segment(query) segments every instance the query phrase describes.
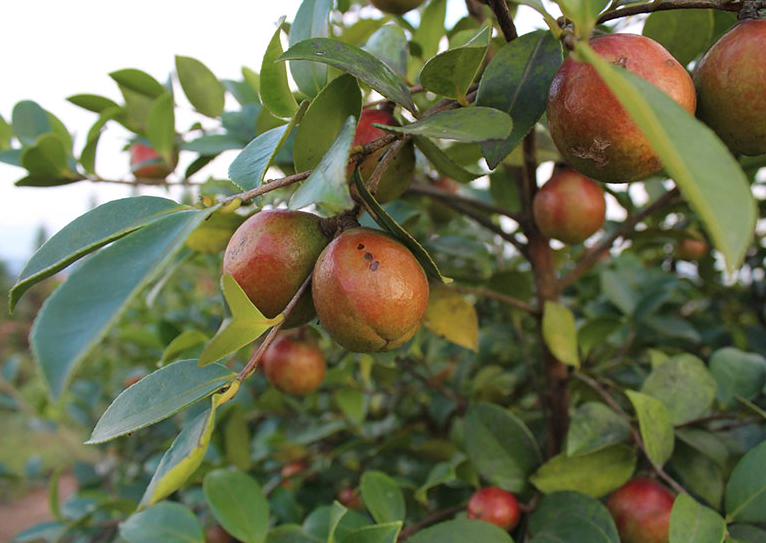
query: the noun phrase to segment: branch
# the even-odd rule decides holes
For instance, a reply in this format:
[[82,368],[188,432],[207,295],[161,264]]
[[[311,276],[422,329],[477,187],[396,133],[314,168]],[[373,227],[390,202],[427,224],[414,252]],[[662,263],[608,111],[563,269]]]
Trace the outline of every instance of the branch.
[[496,300],[513,307],[527,312],[533,315],[539,315],[540,311],[527,303],[520,300],[492,290],[483,288],[471,287],[458,285],[454,285],[450,287],[459,292],[488,298]]
[[508,210],[504,208],[493,205],[480,200],[448,192],[426,183],[414,183],[409,187],[408,192],[419,194],[443,201],[452,201],[463,204],[492,213],[502,215],[512,219],[520,223],[522,220],[520,214]]
[[466,505],[457,505],[434,513],[406,529],[401,531],[396,542],[401,543],[405,541],[420,530],[432,525],[446,518],[453,516],[466,508]]
[[561,288],[566,287],[575,281],[584,273],[590,269],[598,262],[599,258],[609,250],[617,239],[621,237],[625,237],[633,231],[636,225],[644,220],[654,213],[668,204],[680,194],[677,188],[674,188],[640,211],[631,216],[626,219],[619,229],[614,232],[603,241],[589,249],[585,255],[569,273],[561,279]]
[[742,3],[724,0],[665,0],[657,3],[651,2],[643,4],[631,6],[605,12],[598,19],[597,23],[600,24],[614,19],[633,15],[658,11],[695,8],[698,9],[715,9],[727,11],[738,11]]
[[488,4],[495,15],[507,43],[519,37],[509,9],[506,0],[488,0]]
[[458,211],[467,216],[482,226],[498,235],[503,239],[511,243],[526,258],[528,258],[528,249],[525,244],[521,241],[512,233],[505,232],[501,227],[485,216],[464,204],[451,200],[443,200],[444,204]]
[[367,182],[367,188],[371,194],[375,195],[379,184],[384,174],[399,152],[409,141],[411,137],[405,134],[403,137],[391,145],[386,151],[376,166],[373,172]]

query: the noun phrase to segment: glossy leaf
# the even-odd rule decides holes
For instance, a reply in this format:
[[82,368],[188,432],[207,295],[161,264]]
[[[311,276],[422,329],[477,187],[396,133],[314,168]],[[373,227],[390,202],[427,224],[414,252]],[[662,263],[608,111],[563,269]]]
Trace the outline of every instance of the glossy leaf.
[[346,120],[337,137],[310,175],[298,188],[293,194],[289,203],[289,208],[298,209],[315,204],[331,213],[337,213],[352,206],[351,198],[347,180],[347,163],[356,127],[356,119],[350,115]]
[[12,112],[11,122],[14,134],[23,145],[30,145],[34,143],[40,135],[50,132],[52,127],[47,112],[35,102],[27,100],[16,103]]
[[605,404],[598,402],[590,401],[579,405],[571,420],[567,437],[565,451],[568,456],[572,456],[590,453],[614,444],[622,442],[628,439],[630,435],[630,423]]
[[293,125],[289,124],[273,128],[259,135],[247,145],[229,166],[228,174],[230,179],[242,190],[250,190],[260,186],[269,167],[286,140]]
[[184,92],[189,101],[198,112],[213,118],[220,116],[224,109],[225,95],[225,89],[223,85],[210,70],[201,62],[190,57],[176,56],[175,61],[176,69],[179,81]]
[[[362,104],[361,92],[355,79],[348,75],[342,75],[325,86],[308,107],[297,129],[293,156],[296,171],[300,172],[316,168],[325,154],[331,147],[346,123],[349,117],[359,118]],[[346,178],[345,170],[341,177]]]
[[31,332],[31,347],[42,376],[53,398],[58,398],[66,386],[74,371],[120,316],[132,299],[171,262],[189,235],[215,208],[179,211],[152,222],[131,235],[117,241],[99,252],[70,274],[68,279],[50,296],[37,316]]
[[[556,530],[563,516],[579,518],[580,528],[586,530],[582,534],[576,530],[572,533],[567,530],[559,535],[567,543],[598,541],[613,543],[621,543],[613,520],[607,508],[599,501],[591,497],[576,491],[563,491],[550,494],[542,499],[530,517],[529,522],[529,530],[534,535],[540,533],[550,533],[551,529]],[[585,537],[593,537],[594,533],[598,534],[592,540]],[[590,536],[585,535],[590,528]]]
[[732,347],[725,347],[714,352],[709,359],[710,373],[717,383],[717,398],[722,407],[726,407],[732,404],[736,395],[749,401],[758,396],[766,384],[766,358],[756,353],[748,353]]
[[235,213],[214,213],[190,235],[186,242],[187,247],[195,251],[210,254],[220,254],[224,252],[232,235],[236,230],[244,221],[246,218]]
[[416,43],[420,50],[420,56],[423,61],[426,61],[434,56],[438,51],[440,42],[445,32],[446,0],[431,0],[426,6],[422,14],[420,22],[413,35],[412,41]]
[[266,543],[321,543],[319,539],[314,538],[304,533],[300,526],[287,524],[282,524],[269,531],[266,541]]
[[[325,38],[330,35],[329,26],[329,15],[333,4],[332,0],[303,0],[297,12],[289,33],[289,45],[291,49],[295,44],[311,38]],[[327,66],[310,62],[290,62],[290,71],[300,91],[308,97],[314,97],[325,86],[327,79]]]
[[147,138],[156,152],[160,154],[165,162],[169,164],[173,163],[173,156],[175,145],[176,132],[175,131],[175,118],[173,98],[171,94],[165,93],[156,99],[150,111],[147,121]]
[[402,522],[381,523],[377,525],[360,528],[352,532],[342,539],[340,543],[396,543],[398,535],[402,526]]
[[218,331],[202,352],[199,359],[199,365],[204,366],[214,363],[232,353],[254,341],[268,329],[282,321],[285,315],[281,313],[271,319],[267,318],[254,306],[238,283],[228,274],[224,274],[221,278],[221,287],[226,301],[231,311],[231,317],[224,319]]
[[270,508],[261,488],[253,478],[240,470],[230,469],[218,469],[207,474],[203,482],[203,489],[205,497],[215,518],[224,529],[236,538],[246,543],[264,543],[268,531]]
[[420,74],[420,82],[423,87],[436,94],[460,101],[464,104],[467,90],[472,83],[486,55],[492,28],[484,25],[481,30],[469,41],[463,46],[445,51],[430,59],[423,68]]
[[281,60],[311,60],[315,63],[323,63],[337,68],[350,74],[369,85],[385,97],[401,105],[413,113],[416,111],[409,89],[400,75],[382,61],[366,51],[338,40],[327,38],[314,38],[291,45],[290,49],[278,58]]
[[498,142],[486,142],[482,144],[482,152],[490,168],[494,169],[521,141],[533,128],[545,110],[547,91],[556,72],[562,61],[562,57],[560,44],[550,32],[540,30],[523,35],[507,44],[495,54],[482,75],[476,100],[477,105],[495,108],[509,114],[513,121],[513,129],[508,137]]
[[748,451],[735,467],[728,481],[725,493],[725,508],[727,515],[727,521],[760,523],[766,521],[766,472],[763,468],[766,463],[766,441],[762,441],[760,444]]
[[476,106],[443,111],[401,127],[389,126],[373,123],[373,125],[389,132],[407,134],[432,138],[449,139],[463,142],[474,143],[492,140],[499,140],[508,136],[512,128],[511,118],[506,114],[495,109]]
[[48,133],[41,136],[32,144],[24,148],[21,155],[21,165],[28,170],[31,176],[47,177],[54,179],[60,179],[65,182],[69,179],[77,179],[76,174],[70,168],[68,153],[64,144],[58,136],[52,133]]
[[673,456],[670,461],[670,466],[682,486],[694,496],[706,502],[716,510],[720,509],[721,502],[724,494],[724,479],[722,471],[711,458],[680,441],[675,444]]
[[756,217],[754,200],[744,174],[736,161],[713,132],[692,116],[656,87],[633,74],[609,64],[602,59],[585,43],[579,41],[575,50],[592,65],[644,133],[667,170],[704,224],[716,247],[725,257],[727,268],[731,271],[739,267],[752,240]]
[[717,512],[700,504],[687,494],[679,494],[674,503],[670,517],[669,538],[669,543],[722,543],[726,534],[726,523]]
[[557,455],[541,466],[539,470],[531,476],[529,480],[533,484],[545,494],[550,494],[554,492],[570,490],[579,492],[595,498],[605,495],[618,488],[630,479],[635,470],[637,459],[635,451],[632,447],[620,444],[612,446],[590,454],[572,457]]
[[726,468],[728,464],[729,451],[724,443],[716,434],[700,429],[688,427],[678,428],[675,430],[677,438],[710,458],[722,468]]
[[204,543],[204,538],[202,530],[196,517],[192,511],[182,504],[173,502],[164,502],[132,515],[119,526],[120,536],[129,543]]
[[652,464],[660,468],[672,455],[674,444],[674,435],[670,415],[664,405],[658,400],[646,394],[628,390],[626,394],[632,403],[638,417],[640,432],[646,450],[646,454]]
[[420,531],[408,539],[408,543],[464,543],[468,542],[495,543],[514,543],[508,532],[492,524],[477,520],[458,519],[440,523]]
[[199,367],[195,359],[177,361],[153,372],[122,392],[115,399],[98,421],[87,444],[101,443],[130,433],[165,419],[223,388],[235,378],[236,374],[224,366],[217,364],[213,364],[203,368]]
[[310,513],[305,519],[302,526],[304,532],[315,540],[326,542],[330,537],[331,529],[332,531],[332,537],[340,541],[350,533],[360,528],[371,525],[368,515],[363,515],[353,510],[349,510],[335,502],[332,506],[326,505],[320,506]]
[[660,400],[668,410],[673,424],[681,424],[706,414],[711,407],[716,395],[717,383],[701,360],[691,354],[681,354],[673,357],[653,370],[644,382],[642,392]]
[[484,174],[480,172],[473,172],[466,169],[454,161],[432,141],[424,137],[416,136],[413,139],[414,143],[423,154],[431,163],[434,168],[442,175],[450,178],[462,183],[466,183]]
[[574,316],[568,308],[561,304],[550,301],[545,301],[542,323],[542,334],[547,347],[554,356],[563,363],[577,368],[580,364],[578,351],[577,336]]
[[147,73],[137,69],[125,69],[112,72],[109,75],[119,86],[149,98],[154,99],[165,93],[167,91],[157,80]]
[[337,501],[334,501],[329,510],[328,521],[328,530],[327,543],[336,543],[336,532],[341,522],[348,512],[349,510]]
[[653,39],[662,45],[683,65],[688,64],[707,49],[713,37],[714,27],[714,21],[713,10],[705,9],[687,9],[682,11],[658,11],[650,14],[644,24],[642,34]]
[[92,94],[79,94],[68,97],[66,100],[82,108],[99,114],[106,110],[119,107],[117,103],[108,98]]
[[227,150],[240,149],[244,146],[241,140],[226,134],[210,134],[201,136],[185,143],[181,145],[181,149],[198,153],[201,155],[213,157]]
[[585,518],[571,514],[567,511],[561,511],[559,516],[555,522],[548,524],[541,529],[534,538],[532,538],[530,543],[557,543],[561,542],[572,543],[615,543],[620,541],[611,538],[609,534],[605,532],[598,526],[594,524],[589,520]]
[[183,352],[193,348],[204,344],[209,339],[207,335],[197,330],[187,330],[175,337],[166,347],[160,359],[160,364],[164,365],[178,357]]
[[369,52],[387,64],[400,75],[405,76],[407,72],[407,68],[409,53],[409,48],[406,36],[402,28],[395,25],[385,25],[373,33],[369,38],[363,47],[363,49]]
[[384,523],[404,520],[406,511],[404,497],[396,482],[383,472],[377,471],[367,471],[362,474],[360,484],[361,496],[365,506],[377,523]]
[[427,329],[451,342],[478,353],[479,333],[479,323],[477,314],[473,305],[465,299],[463,295],[441,283],[432,282],[430,286],[429,302],[423,324]]
[[481,403],[471,407],[466,416],[464,427],[466,445],[469,458],[480,474],[492,484],[511,492],[518,492],[527,488],[527,477],[542,463],[542,455],[532,434],[523,422],[507,410],[493,404]]
[[263,57],[260,75],[260,95],[265,107],[278,117],[291,118],[298,108],[298,105],[289,86],[285,64],[275,60],[283,53],[280,37],[285,26],[284,19],[281,19]]

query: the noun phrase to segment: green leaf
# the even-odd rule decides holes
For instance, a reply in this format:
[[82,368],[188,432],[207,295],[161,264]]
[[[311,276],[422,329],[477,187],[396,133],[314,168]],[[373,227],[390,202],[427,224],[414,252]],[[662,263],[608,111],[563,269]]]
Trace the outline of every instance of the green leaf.
[[13,130],[12,126],[5,121],[1,115],[0,117],[0,151],[4,151],[10,149],[10,141],[13,135]]
[[52,133],[48,133],[41,136],[32,144],[24,148],[21,155],[21,165],[28,170],[31,176],[36,176],[60,179],[65,183],[80,177],[76,173],[71,171],[68,153],[64,144],[58,136]]
[[111,99],[97,95],[91,94],[79,94],[68,97],[66,100],[82,108],[99,114],[109,109],[118,108],[118,104]]
[[431,0],[423,11],[420,22],[413,35],[412,41],[418,45],[421,51],[420,58],[425,61],[433,57],[438,51],[439,47],[439,43],[445,32],[446,0]]
[[477,520],[458,519],[440,523],[420,531],[407,540],[410,543],[465,543],[469,542],[484,543],[513,543],[513,539],[507,532],[492,524]]
[[182,504],[173,502],[164,502],[132,515],[124,522],[119,527],[120,536],[129,543],[204,543],[204,538],[202,530],[196,517],[192,511]]
[[50,120],[46,111],[36,103],[32,101],[26,100],[17,103],[14,107],[12,113],[12,122],[13,132],[21,143],[24,146],[33,144],[40,135],[50,132],[52,128]]
[[299,107],[289,86],[285,64],[275,60],[283,53],[280,37],[285,26],[283,17],[277,24],[277,28],[267,48],[262,61],[260,76],[260,95],[264,106],[277,117],[291,118]]
[[155,79],[150,75],[138,69],[123,69],[108,74],[119,86],[149,98],[154,99],[167,92],[165,88]]
[[224,319],[219,330],[200,355],[199,366],[206,366],[215,362],[251,343],[267,330],[284,319],[283,312],[271,319],[266,318],[252,303],[245,292],[230,274],[224,274],[221,278],[221,287],[226,301],[231,311],[231,317]]
[[603,529],[586,518],[569,514],[569,511],[561,511],[559,516],[555,522],[547,525],[532,539],[530,543],[545,543],[549,542],[554,543],[564,542],[569,543],[614,543],[620,541],[611,538]]
[[101,443],[122,436],[163,420],[221,389],[234,380],[236,374],[224,366],[215,364],[200,368],[196,360],[190,359],[172,363],[153,372],[122,392],[115,399],[98,421],[87,444]]
[[554,492],[569,490],[577,491],[592,497],[597,498],[607,494],[621,486],[631,478],[636,466],[637,457],[634,449],[626,445],[618,444],[590,454],[572,457],[557,455],[541,466],[528,480],[545,494],[550,494]]
[[255,480],[245,473],[236,469],[228,468],[214,470],[206,475],[203,482],[203,489],[205,497],[215,518],[224,529],[236,538],[246,543],[264,543],[268,531],[270,508],[261,488]]
[[479,325],[478,316],[474,307],[463,295],[441,283],[433,282],[430,286],[429,302],[423,324],[427,329],[451,342],[478,353],[479,341]]
[[[330,35],[329,24],[329,15],[332,8],[332,0],[303,0],[290,27],[288,43],[290,48],[302,41],[312,38],[325,38]],[[325,85],[327,81],[327,70],[326,66],[308,62],[290,62],[290,68],[293,78],[301,92],[312,99]]]
[[766,463],[766,441],[762,441],[759,445],[751,449],[737,464],[731,474],[725,492],[725,508],[727,515],[727,522],[750,522],[757,523],[766,522],[766,472],[763,468]]
[[766,531],[746,524],[735,524],[728,527],[729,538],[726,541],[730,543],[763,543],[766,539]]
[[417,111],[408,88],[402,77],[382,61],[366,51],[338,40],[327,38],[315,38],[302,41],[291,46],[278,60],[311,60],[317,63],[328,64],[348,73],[365,82],[382,95],[414,113]]
[[732,347],[725,347],[714,352],[709,359],[710,373],[717,383],[717,398],[720,405],[725,408],[731,406],[736,395],[750,401],[758,396],[766,384],[766,359],[757,353],[748,353]]
[[713,10],[707,9],[687,9],[682,11],[658,11],[650,14],[644,24],[642,34],[660,43],[683,65],[687,65],[699,55],[705,52],[713,38],[714,26]]
[[249,429],[248,416],[246,415],[244,407],[240,404],[235,404],[228,410],[223,431],[225,457],[228,464],[241,470],[247,472],[252,468],[251,447],[251,437]]
[[87,136],[87,142],[81,153],[80,162],[84,169],[89,173],[95,174],[95,167],[96,151],[100,136],[106,124],[110,120],[117,119],[124,115],[125,112],[123,108],[116,106],[104,110],[90,129]]
[[473,172],[466,169],[454,161],[432,141],[424,137],[418,136],[414,136],[413,141],[418,148],[431,163],[434,168],[442,175],[450,178],[462,183],[466,183],[484,174],[480,172]]
[[367,205],[367,207],[376,223],[402,243],[411,251],[429,277],[435,278],[444,283],[449,283],[453,280],[443,276],[439,270],[431,257],[418,241],[413,237],[390,216],[380,205],[369,192],[356,171],[353,176],[356,188],[361,197]]
[[646,394],[627,389],[626,394],[633,405],[638,418],[641,437],[644,443],[647,457],[655,467],[660,467],[671,457],[674,446],[674,435],[669,412],[660,401]]
[[385,25],[373,33],[364,45],[363,49],[380,59],[402,76],[406,77],[409,53],[409,48],[404,30],[400,27],[395,25]]
[[334,501],[329,510],[328,521],[328,530],[327,543],[336,543],[335,534],[341,522],[348,512],[349,510],[337,501]]
[[574,23],[578,36],[587,40],[590,36],[599,14],[608,5],[608,0],[557,0],[557,3],[561,9],[565,17]]
[[542,333],[547,347],[554,356],[563,363],[579,369],[580,365],[574,315],[568,308],[561,304],[550,301],[545,301],[542,323]]
[[[299,172],[309,170],[316,167],[333,144],[350,116],[358,120],[361,111],[362,101],[360,89],[355,79],[348,75],[342,75],[332,81],[325,87],[319,93],[309,106],[297,130],[294,151],[295,170]],[[342,177],[346,178],[345,164]]]
[[273,128],[261,134],[251,141],[234,160],[229,167],[228,174],[231,180],[242,190],[250,190],[260,186],[269,167],[277,154],[289,136],[295,124],[291,123]]
[[67,533],[67,525],[61,522],[55,521],[47,521],[38,523],[16,534],[10,543],[38,543],[42,540],[48,543],[57,541]]
[[527,489],[527,477],[542,463],[542,455],[533,435],[522,421],[507,410],[493,404],[480,403],[472,406],[468,411],[465,420],[464,429],[467,452],[471,461],[481,475],[492,484],[511,492],[519,492]]
[[45,303],[34,323],[31,334],[31,347],[42,376],[53,398],[58,398],[66,386],[74,371],[117,320],[134,297],[170,263],[183,246],[185,240],[200,223],[217,208],[178,211],[151,223],[130,235],[118,240],[99,252],[74,271],[62,285],[58,287]]
[[521,141],[533,128],[545,110],[547,91],[562,60],[561,47],[551,32],[541,30],[526,34],[508,43],[494,56],[482,75],[476,100],[476,105],[491,107],[509,114],[513,121],[513,129],[508,137],[498,142],[486,142],[482,144],[482,152],[490,168],[494,169]]
[[460,101],[465,104],[465,96],[469,87],[476,76],[486,55],[492,28],[485,24],[474,37],[463,46],[443,52],[430,59],[423,68],[420,74],[420,82],[423,87],[436,94]]
[[[529,520],[529,530],[533,535],[544,532],[549,533],[551,528],[555,529],[563,515],[579,518],[581,527],[594,527],[598,536],[594,539],[587,539],[577,533],[561,534],[563,540],[569,543],[599,541],[614,543],[621,543],[613,520],[607,508],[599,501],[591,497],[576,491],[564,491],[550,494],[543,498],[533,512]],[[581,539],[571,539],[577,536]]]
[[455,469],[452,465],[446,462],[440,462],[432,467],[425,482],[415,491],[414,495],[415,499],[425,506],[428,505],[427,491],[432,488],[448,482],[454,481],[457,477]]
[[568,456],[572,456],[590,453],[614,444],[627,440],[630,435],[630,424],[613,410],[603,403],[591,401],[584,403],[578,407],[571,420],[567,437],[565,451]]
[[377,523],[383,523],[401,521],[405,518],[406,511],[404,497],[396,482],[383,472],[377,471],[365,471],[361,477],[360,484],[361,496],[365,506]]
[[722,472],[712,459],[682,442],[677,442],[670,463],[672,470],[679,478],[681,483],[691,494],[704,500],[714,508],[719,510],[724,491],[724,481]]
[[178,357],[183,352],[206,343],[209,338],[206,334],[198,330],[187,330],[175,337],[166,347],[160,359],[160,364],[164,365]]
[[207,409],[192,420],[187,422],[183,429],[163,456],[139,504],[139,509],[149,507],[168,496],[180,488],[188,478],[201,464],[208,447],[214,426],[218,397],[213,395],[211,408]]
[[167,199],[149,196],[142,196],[112,201],[99,206],[74,220],[47,241],[30,259],[21,272],[16,283],[10,291],[9,306],[11,311],[18,300],[27,289],[38,282],[56,273],[78,259],[102,246],[152,222],[172,211],[181,208],[174,202]]
[[243,142],[238,138],[233,137],[227,134],[211,134],[204,135],[181,145],[181,149],[198,153],[204,156],[213,157],[227,150],[238,149],[243,149]]
[[173,156],[175,145],[175,121],[173,95],[166,93],[156,99],[150,111],[147,121],[147,138],[157,153],[161,155],[164,161],[169,164],[173,163]]
[[756,218],[756,207],[745,176],[738,164],[724,145],[711,130],[697,120],[656,87],[633,74],[609,64],[602,59],[585,43],[579,41],[575,50],[593,66],[647,137],[669,173],[704,224],[716,247],[724,255],[729,272],[739,267],[751,242]]
[[722,543],[726,534],[726,523],[717,512],[700,504],[687,494],[679,494],[674,503],[670,517],[669,538],[669,543]]
[[[347,179],[347,166],[349,154],[356,127],[356,120],[351,114],[346,120],[338,136],[321,158],[321,160],[306,180],[302,182],[290,199],[289,209],[298,209],[315,204],[333,214],[349,208],[353,205],[350,194]],[[296,136],[296,152],[298,147]]]
[[285,524],[278,526],[269,531],[266,543],[321,543],[320,540],[307,535],[303,531],[300,526],[294,525]]
[[475,106],[444,111],[401,127],[389,126],[373,123],[373,125],[389,132],[408,134],[433,138],[449,139],[463,142],[474,143],[505,138],[510,134],[512,127],[511,118],[505,113],[495,109]]
[[605,269],[600,274],[600,289],[609,301],[625,315],[632,315],[638,303],[639,299],[638,293],[634,291],[623,274],[615,270]]
[[700,429],[688,427],[676,428],[676,436],[682,441],[713,460],[717,465],[723,469],[727,468],[729,452],[726,446],[720,438],[713,433]]
[[333,396],[334,400],[343,413],[347,417],[356,424],[363,424],[367,411],[366,401],[366,395],[361,391],[349,388],[344,388],[334,391]]
[[653,370],[643,384],[642,392],[651,396],[661,401],[667,409],[674,425],[680,424],[699,417],[707,413],[711,407],[716,395],[717,383],[701,360],[691,354],[681,354],[673,357]]
[[320,506],[310,513],[305,519],[302,526],[305,533],[315,540],[326,542],[330,537],[332,528],[332,537],[341,540],[355,530],[371,524],[368,516],[345,508],[336,502],[331,506]]
[[210,70],[201,62],[193,58],[176,55],[175,63],[179,81],[186,96],[196,111],[210,117],[215,118],[220,116],[224,109],[225,95],[225,89],[223,85]]
[[402,521],[397,522],[383,523],[373,526],[369,526],[360,528],[352,532],[342,539],[340,543],[396,543],[398,535],[402,526]]

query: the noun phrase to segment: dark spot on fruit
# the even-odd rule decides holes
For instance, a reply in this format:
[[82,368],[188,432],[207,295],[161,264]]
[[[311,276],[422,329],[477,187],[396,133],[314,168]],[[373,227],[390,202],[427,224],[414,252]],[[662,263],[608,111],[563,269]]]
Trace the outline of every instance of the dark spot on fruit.
[[365,252],[363,256],[364,259],[370,261],[374,260],[373,259],[373,255],[369,252]]
[[582,159],[589,159],[594,161],[597,168],[600,169],[604,167],[608,164],[609,160],[606,156],[605,150],[612,144],[610,142],[597,137],[592,142],[590,148],[586,149],[582,146],[574,146],[570,148],[570,152],[575,156]]
[[675,61],[672,59],[666,59],[665,62],[666,65],[670,67],[674,66],[675,65]]
[[370,269],[371,271],[375,271],[379,268],[380,264],[380,262],[379,261],[375,261],[370,264]]
[[358,250],[361,250],[365,248],[364,244],[360,243],[359,243],[357,247]]

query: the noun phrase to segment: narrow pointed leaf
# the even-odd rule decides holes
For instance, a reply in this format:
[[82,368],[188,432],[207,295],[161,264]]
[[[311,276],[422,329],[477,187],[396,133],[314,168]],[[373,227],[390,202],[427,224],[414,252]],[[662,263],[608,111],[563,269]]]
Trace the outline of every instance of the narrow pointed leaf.
[[165,419],[221,389],[235,378],[236,374],[224,366],[215,363],[200,369],[195,359],[179,361],[160,368],[142,379],[118,395],[97,423],[87,444],[101,443],[130,433]]
[[420,74],[420,82],[423,87],[436,94],[449,98],[464,101],[467,90],[473,81],[486,55],[491,31],[490,26],[484,26],[471,40],[461,47],[442,52],[429,60],[423,68]]
[[512,122],[510,117],[505,113],[495,109],[485,107],[473,106],[465,108],[443,111],[401,127],[387,126],[376,123],[372,124],[388,132],[408,134],[433,138],[449,139],[463,142],[476,143],[491,140],[500,140],[506,138],[512,130]]
[[687,494],[679,494],[674,502],[670,518],[669,537],[669,543],[722,543],[726,534],[726,524],[724,520],[717,512],[699,503],[693,498]]
[[328,64],[348,73],[365,82],[382,95],[404,107],[413,113],[417,111],[408,88],[401,76],[381,60],[366,51],[338,40],[327,38],[313,38],[294,44],[284,54],[280,56],[278,60],[311,60],[317,63]]
[[[329,26],[329,15],[333,4],[332,0],[303,0],[297,12],[290,29],[288,42],[290,47],[302,41],[312,38],[325,38],[330,35]],[[325,86],[327,79],[327,66],[310,62],[290,62],[290,71],[300,91],[309,97],[313,97]]]
[[166,216],[115,242],[95,255],[74,271],[64,283],[48,298],[35,321],[31,334],[31,347],[42,376],[53,398],[58,398],[77,367],[117,320],[135,296],[171,262],[190,234],[215,208],[202,210],[183,210]]
[[204,115],[214,118],[220,116],[224,109],[225,95],[225,89],[223,85],[210,70],[201,62],[190,57],[176,56],[175,63],[179,81],[184,92],[189,101],[196,110]]
[[187,330],[175,337],[166,347],[160,359],[160,364],[164,365],[178,357],[183,352],[195,347],[205,344],[209,336],[198,330]]
[[656,87],[633,74],[609,64],[602,59],[585,43],[579,41],[575,50],[593,66],[647,137],[668,173],[680,187],[684,195],[703,222],[716,247],[725,257],[727,268],[731,271],[739,267],[752,240],[756,217],[756,206],[745,175],[725,146],[710,129],[697,120]]
[[270,508],[261,488],[253,478],[240,470],[230,469],[218,469],[207,474],[203,482],[203,489],[205,497],[215,518],[224,529],[236,538],[246,543],[264,543],[269,527],[269,518]]
[[194,513],[184,505],[174,502],[164,502],[132,515],[119,526],[120,537],[129,543],[204,543],[204,536],[200,525]]
[[423,11],[420,23],[414,33],[412,41],[419,46],[421,53],[420,57],[422,61],[426,61],[434,56],[438,51],[440,42],[445,33],[445,21],[447,6],[446,0],[430,0]]
[[155,150],[161,155],[165,162],[169,164],[173,163],[173,155],[176,135],[175,128],[175,119],[173,98],[171,94],[165,93],[156,99],[149,113],[147,124],[147,138]]
[[79,94],[68,97],[66,100],[82,108],[99,114],[108,109],[119,107],[117,103],[108,98],[97,95],[89,94]]
[[228,174],[231,180],[242,190],[249,190],[259,187],[272,161],[286,140],[293,125],[289,124],[276,127],[264,132],[251,141],[234,160],[229,167]]
[[563,363],[577,368],[580,364],[578,351],[577,334],[574,316],[568,308],[556,302],[545,301],[542,324],[543,337],[548,348],[555,357]]
[[264,106],[276,116],[284,118],[291,118],[298,108],[298,105],[289,86],[286,67],[284,63],[275,61],[283,52],[280,39],[284,26],[284,18],[278,24],[275,32],[267,48],[262,61],[260,76],[260,96]]
[[122,69],[108,74],[119,86],[149,98],[154,99],[168,91],[152,76],[138,69]]
[[658,400],[646,394],[638,392],[627,390],[626,394],[633,405],[639,421],[640,434],[645,446],[647,456],[652,464],[660,468],[672,456],[674,445],[674,435],[670,415],[664,405]]
[[365,506],[377,523],[384,523],[404,520],[406,511],[404,497],[401,490],[394,480],[384,473],[379,471],[367,471],[362,475],[360,483],[361,496]]
[[436,170],[441,174],[462,183],[466,183],[484,174],[480,172],[473,172],[466,169],[454,161],[432,141],[422,136],[414,136],[413,140],[415,144]]

